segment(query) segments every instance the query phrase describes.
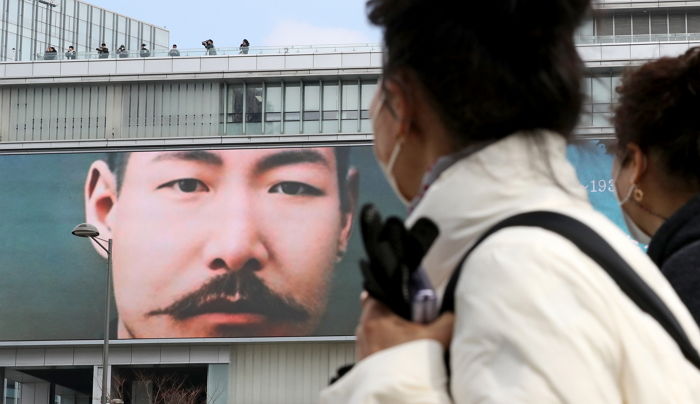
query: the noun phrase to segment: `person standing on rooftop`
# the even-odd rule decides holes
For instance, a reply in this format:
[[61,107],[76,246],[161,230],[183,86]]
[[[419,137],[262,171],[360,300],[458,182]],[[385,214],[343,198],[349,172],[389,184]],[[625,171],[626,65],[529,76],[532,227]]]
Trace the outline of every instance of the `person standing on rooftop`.
[[151,55],[150,51],[147,47],[146,44],[141,44],[141,47],[139,52],[139,56],[143,58],[152,56]]

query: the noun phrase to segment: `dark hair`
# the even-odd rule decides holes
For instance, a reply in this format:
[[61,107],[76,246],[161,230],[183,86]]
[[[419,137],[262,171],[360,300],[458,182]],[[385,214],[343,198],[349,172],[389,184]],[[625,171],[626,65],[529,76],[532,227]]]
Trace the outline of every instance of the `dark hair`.
[[667,174],[695,187],[700,186],[700,120],[698,116],[700,109],[700,47],[695,47],[678,57],[665,57],[625,72],[621,84],[616,90],[620,96],[613,120],[618,141],[618,154],[625,159],[623,152],[629,143],[635,143],[645,152],[654,151],[660,157],[661,163]]
[[[334,153],[336,158],[337,176],[340,195],[341,210],[346,213],[350,208],[349,194],[347,184],[347,176],[349,169],[349,147],[333,147]],[[129,158],[131,152],[111,152],[106,154],[105,160],[109,168],[116,177],[117,185],[117,192],[120,192]]]
[[582,102],[581,84],[583,72],[583,64],[576,49],[572,35],[589,9],[589,0],[497,0],[470,2],[447,0],[367,0],[368,15],[371,22],[383,28],[385,49],[384,73],[388,78],[395,72],[403,70],[413,73],[425,89],[443,122],[461,144],[499,139],[519,130],[549,129],[568,136],[576,126]]

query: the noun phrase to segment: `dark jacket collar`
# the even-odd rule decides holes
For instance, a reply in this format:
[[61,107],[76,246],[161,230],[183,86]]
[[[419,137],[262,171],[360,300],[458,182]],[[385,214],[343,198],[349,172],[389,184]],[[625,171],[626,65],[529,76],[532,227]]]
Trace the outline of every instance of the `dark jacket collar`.
[[661,267],[664,262],[676,252],[685,246],[695,241],[700,240],[700,194],[698,194],[671,216],[659,229],[653,236],[648,249],[648,254],[657,266]]

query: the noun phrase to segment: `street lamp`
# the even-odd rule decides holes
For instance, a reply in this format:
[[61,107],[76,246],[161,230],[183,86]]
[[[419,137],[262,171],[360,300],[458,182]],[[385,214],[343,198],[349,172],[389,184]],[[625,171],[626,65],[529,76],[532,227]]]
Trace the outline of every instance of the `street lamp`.
[[[112,253],[112,239],[106,240],[99,238],[99,232],[95,226],[87,223],[83,223],[76,226],[72,231],[73,236],[90,238],[101,248],[107,253],[107,258],[108,262],[106,287],[104,332],[103,355],[102,394],[101,403],[108,404],[109,380],[108,374],[109,360],[108,356],[109,352],[110,316],[111,294]],[[108,242],[106,247],[99,241]]]

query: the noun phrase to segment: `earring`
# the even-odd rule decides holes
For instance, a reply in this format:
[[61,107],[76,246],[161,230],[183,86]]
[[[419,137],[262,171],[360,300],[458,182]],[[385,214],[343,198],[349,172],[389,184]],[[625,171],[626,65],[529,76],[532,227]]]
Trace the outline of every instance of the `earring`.
[[635,185],[634,184],[635,189],[633,195],[634,199],[637,203],[641,203],[642,199],[643,201],[644,194],[642,190],[638,187]]
[[336,254],[336,263],[339,263],[343,258],[345,253],[346,252],[342,250],[338,250]]

